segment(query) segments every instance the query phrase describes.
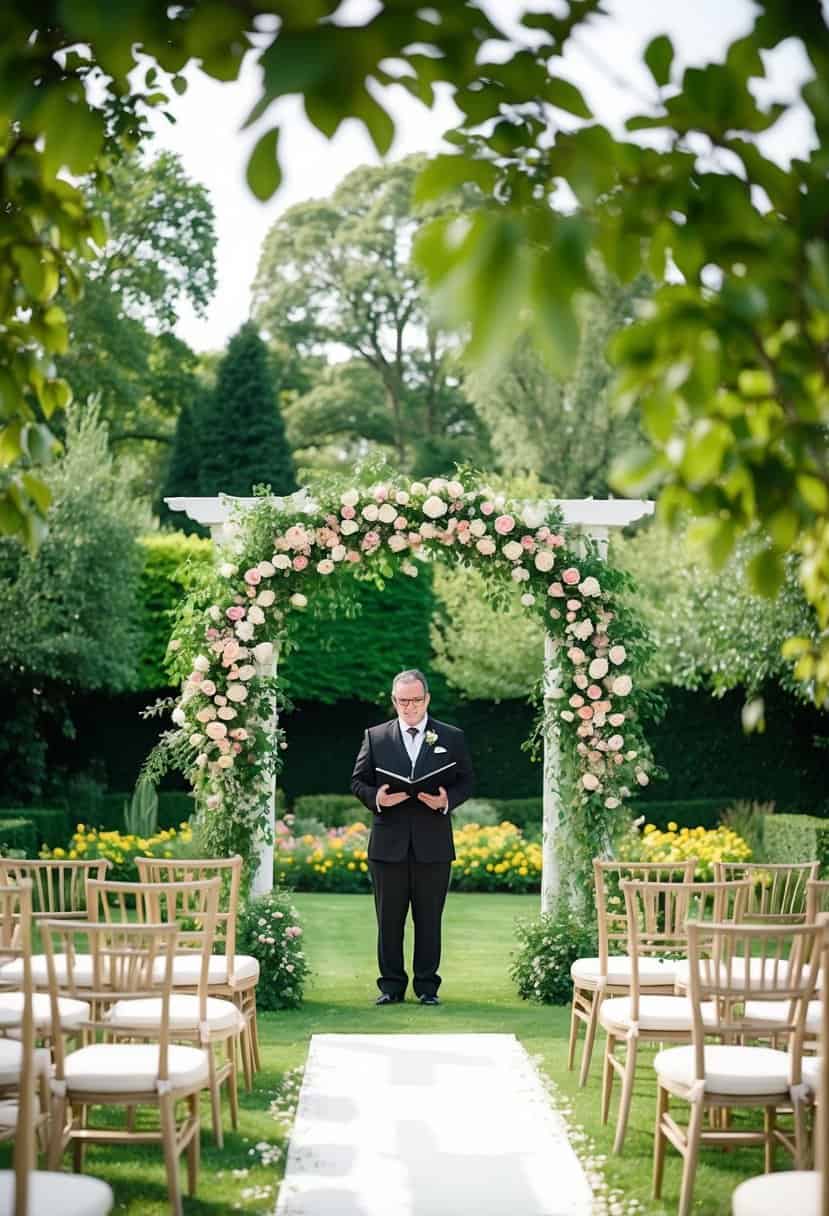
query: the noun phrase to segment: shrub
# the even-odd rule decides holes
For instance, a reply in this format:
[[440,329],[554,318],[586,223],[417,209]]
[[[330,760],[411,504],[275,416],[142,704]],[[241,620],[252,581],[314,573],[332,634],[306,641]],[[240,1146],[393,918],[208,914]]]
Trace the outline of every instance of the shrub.
[[35,851],[44,844],[51,847],[60,844],[67,839],[70,828],[69,820],[66,810],[60,807],[23,807],[3,808],[3,819],[14,820],[24,819],[33,823],[35,834]]
[[162,858],[185,858],[193,855],[193,834],[189,823],[184,822],[178,828],[164,829],[150,837],[141,837],[114,831],[105,831],[79,824],[67,847],[41,850],[40,856],[44,858],[81,858],[85,859],[106,858],[112,863],[106,877],[113,881],[130,882],[139,880],[135,858],[142,856],[152,856]]
[[518,827],[526,834],[540,834],[543,820],[543,802],[541,796],[532,798],[500,799],[487,800],[496,808],[497,822],[507,821]]
[[500,820],[495,804],[481,799],[470,799],[452,813],[453,828],[456,832],[460,828],[473,824],[479,826],[495,826]]
[[249,902],[241,911],[237,931],[240,951],[258,959],[260,966],[260,976],[256,996],[258,1007],[263,1010],[275,1010],[296,1008],[302,1003],[304,986],[308,973],[308,965],[302,946],[302,931],[297,911],[286,892],[275,890]]
[[37,830],[31,819],[19,817],[0,819],[0,855],[8,856],[11,850],[25,857],[34,857],[37,852]]
[[519,923],[516,930],[520,945],[519,951],[514,954],[510,969],[510,976],[516,984],[520,996],[524,999],[546,1004],[565,1005],[570,1001],[572,994],[570,971],[573,962],[579,957],[595,957],[598,949],[595,926],[576,915],[562,902],[554,912],[532,921]]
[[802,862],[818,859],[823,870],[829,867],[829,821],[805,814],[776,814],[766,820],[764,836],[766,860],[771,863]]
[[159,801],[155,786],[143,773],[136,783],[130,802],[124,806],[124,823],[127,834],[142,837],[153,837],[158,829],[158,813]]
[[297,819],[309,820],[314,819],[329,827],[341,827],[354,822],[365,821],[368,812],[352,794],[318,794],[300,796],[294,800],[293,812]]
[[620,860],[641,861],[677,862],[695,858],[699,861],[694,875],[698,881],[710,881],[713,877],[713,863],[718,861],[731,862],[748,861],[751,856],[751,850],[745,841],[732,830],[724,826],[709,830],[702,827],[679,829],[676,823],[669,823],[665,831],[661,831],[652,824],[647,824],[641,833],[635,828],[622,840],[619,850]]
[[752,860],[765,860],[765,825],[768,816],[774,813],[775,807],[774,802],[753,802],[746,800],[737,800],[722,813],[722,824],[735,832],[744,839],[751,849]]
[[542,859],[540,844],[525,840],[520,830],[515,825],[505,822],[495,827],[479,827],[474,824],[459,828],[454,834],[457,857],[452,866],[452,886],[454,890],[483,892],[491,891],[531,892],[540,890]]

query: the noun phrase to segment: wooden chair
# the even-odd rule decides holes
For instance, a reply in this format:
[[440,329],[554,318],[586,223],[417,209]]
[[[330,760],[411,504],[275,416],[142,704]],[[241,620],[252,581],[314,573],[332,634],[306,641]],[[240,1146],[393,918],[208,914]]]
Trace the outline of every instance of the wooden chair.
[[[156,993],[162,1001],[162,1016],[156,1043],[95,1042],[66,1053],[61,1035],[55,1036],[49,1159],[50,1169],[58,1168],[66,1146],[73,1146],[75,1171],[81,1169],[85,1144],[133,1144],[162,1143],[171,1212],[183,1216],[178,1168],[180,1154],[187,1150],[188,1192],[195,1195],[199,1163],[199,1093],[209,1085],[208,1053],[200,1048],[170,1043],[172,977],[178,934],[177,927],[167,924],[113,924],[47,919],[40,927],[46,952],[50,995],[57,1020],[57,1002],[62,991],[77,992],[76,963],[88,957],[92,974],[84,967],[82,990],[89,993],[94,1009]],[[144,1106],[158,1109],[160,1129],[136,1130],[131,1126],[92,1126],[91,1115],[96,1106],[133,1108]],[[88,1027],[97,1034],[111,1029],[102,1017]],[[177,1121],[178,1103],[186,1103],[185,1115]]]
[[[237,1047],[244,1023],[243,1016],[234,1002],[208,996],[208,976],[221,881],[216,878],[204,881],[150,884],[89,881],[87,887],[89,920],[114,924],[129,922],[130,904],[134,902],[137,918],[148,923],[179,924],[176,959],[189,952],[200,962],[196,992],[192,994],[174,991],[170,1001],[170,1036],[173,1041],[196,1043],[208,1052],[210,1093],[214,1135],[219,1148],[223,1146],[220,1088],[227,1083],[233,1129],[238,1127]],[[162,1015],[162,1002],[160,997],[147,994],[144,998],[118,1001],[104,1013],[104,1020],[115,1035],[129,1038],[158,1037]],[[226,1059],[217,1062],[215,1050],[225,1051]],[[156,969],[160,971],[163,960],[157,960]]]
[[[573,1069],[580,1021],[586,1026],[579,1081],[581,1087],[585,1086],[589,1072],[601,1004],[606,997],[627,995],[631,980],[631,964],[628,954],[614,952],[615,948],[627,949],[627,920],[622,893],[617,885],[623,880],[692,882],[696,865],[695,859],[679,863],[625,863],[595,859],[593,863],[599,957],[577,959],[570,968],[573,987],[567,1068]],[[651,992],[671,994],[674,989],[674,963],[659,959],[640,968],[640,984]]]
[[13,1169],[0,1171],[0,1212],[23,1216],[38,1216],[42,1213],[58,1212],[63,1216],[106,1216],[112,1210],[113,1196],[110,1187],[98,1179],[35,1170],[35,1136],[38,1120],[35,1092],[37,1069],[35,1058],[35,1023],[33,1017],[31,955],[31,883],[25,880],[16,887],[0,886],[0,918],[10,917],[16,923],[21,941],[22,975],[21,1040],[13,1044],[19,1053],[20,1067],[14,1131],[15,1137]]
[[[689,1216],[699,1152],[702,1145],[763,1145],[766,1172],[771,1172],[774,1146],[779,1143],[791,1152],[799,1169],[804,1167],[808,1153],[806,1118],[810,1090],[802,1078],[802,1051],[806,1005],[817,985],[822,930],[810,925],[717,924],[690,920],[687,924],[692,1031],[692,1044],[660,1050],[653,1063],[657,1076],[657,1104],[653,1167],[653,1196],[660,1197],[667,1142],[672,1143],[684,1159],[678,1216]],[[784,1019],[771,1025],[775,1034],[790,1040],[789,1052],[763,1046],[746,1046],[739,1042],[747,1028],[741,1012],[750,1001],[784,1002]],[[736,1129],[719,1113],[734,1107],[763,1108],[763,1130]],[[690,1104],[688,1128],[678,1125],[668,1110],[671,1096]],[[795,1131],[792,1137],[777,1126],[777,1111],[791,1108]],[[711,1126],[703,1129],[704,1114],[713,1111]],[[707,1037],[720,1038],[719,1044],[706,1044]],[[746,964],[757,959],[761,965],[755,968]]]
[[[621,885],[626,904],[631,980],[629,996],[604,998],[600,1011],[600,1023],[606,1031],[601,1108],[602,1124],[608,1121],[614,1074],[618,1074],[622,1081],[613,1152],[621,1154],[627,1129],[640,1043],[690,1042],[692,1026],[692,1008],[688,996],[656,995],[644,989],[639,980],[640,971],[656,958],[669,961],[686,954],[686,924],[689,919],[723,922],[739,921],[750,891],[750,881],[736,883],[664,883],[649,881],[623,881]],[[618,1048],[623,1052],[622,1059],[616,1053]]]
[[[236,936],[241,884],[242,859],[239,855],[224,859],[175,861],[155,858],[136,858],[141,883],[164,883],[202,880],[219,877],[223,882],[216,922],[216,938],[221,950],[211,956],[208,977],[208,992],[211,997],[233,999],[246,1021],[241,1037],[242,1061],[246,1088],[251,1090],[254,1072],[261,1068],[256,1011],[256,988],[259,977],[259,963],[253,956],[236,954]],[[176,959],[173,982],[177,991],[197,992],[198,960],[186,952]]]
[[760,924],[804,924],[807,918],[807,894],[809,881],[817,879],[819,871],[819,861],[799,863],[784,863],[764,864],[759,862],[747,863],[714,862],[714,876],[716,881],[736,881],[747,879],[752,881],[752,896],[745,913],[746,920]]

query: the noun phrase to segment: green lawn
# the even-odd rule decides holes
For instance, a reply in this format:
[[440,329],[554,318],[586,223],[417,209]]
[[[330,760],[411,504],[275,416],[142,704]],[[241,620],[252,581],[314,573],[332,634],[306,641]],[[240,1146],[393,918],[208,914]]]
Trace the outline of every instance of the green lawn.
[[[519,1000],[507,975],[515,917],[534,916],[539,904],[536,896],[455,894],[446,905],[442,998],[446,1002],[438,1008],[422,1008],[414,1003],[375,1009],[374,919],[370,896],[296,895],[304,926],[306,947],[314,973],[303,1008],[296,1012],[262,1015],[260,1021],[264,1068],[251,1095],[241,1094],[242,1118],[238,1134],[228,1133],[221,1154],[212,1146],[208,1117],[204,1120],[202,1168],[198,1198],[184,1201],[187,1213],[272,1212],[275,1190],[266,1196],[260,1188],[277,1186],[282,1166],[261,1166],[256,1143],[285,1144],[285,1134],[269,1110],[285,1072],[304,1063],[309,1035],[316,1032],[358,1033],[513,1032],[550,1076],[573,1107],[573,1119],[585,1128],[600,1154],[610,1154],[612,1128],[601,1128],[598,1119],[600,1051],[595,1052],[591,1079],[585,1091],[578,1090],[574,1074],[566,1073],[566,1045],[569,1010],[530,1005]],[[624,1157],[607,1161],[607,1180],[652,1213],[674,1213],[678,1196],[679,1158],[669,1148],[664,1204],[653,1204],[649,1198],[654,1090],[647,1062],[639,1082]],[[165,1212],[163,1171],[159,1152],[114,1149],[88,1151],[87,1170],[107,1179],[116,1190],[116,1211],[142,1216]],[[730,1194],[739,1180],[762,1169],[760,1150],[725,1153],[707,1149],[696,1186],[697,1212],[710,1216],[730,1213]]]

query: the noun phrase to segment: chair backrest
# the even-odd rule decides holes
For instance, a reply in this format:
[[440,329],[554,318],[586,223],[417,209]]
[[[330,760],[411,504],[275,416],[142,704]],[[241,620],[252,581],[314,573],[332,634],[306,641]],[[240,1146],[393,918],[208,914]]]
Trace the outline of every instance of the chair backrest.
[[14,1176],[14,1216],[29,1216],[30,1173],[35,1166],[35,1143],[34,1139],[35,1099],[34,1021],[33,1017],[31,949],[32,901],[32,883],[24,879],[17,885],[0,884],[0,918],[4,925],[13,925],[22,960],[22,979],[23,1007],[20,1027],[22,1052],[13,1158]]
[[[755,1024],[765,1037],[776,1035],[789,1037],[790,1083],[799,1084],[807,1007],[818,982],[823,932],[817,925],[768,925],[752,923],[725,924],[688,920],[689,995],[692,1003],[692,1038],[695,1050],[695,1081],[704,1079],[704,1047],[706,1036],[728,1038],[750,1032],[753,1025],[744,1012],[747,1003],[765,1002],[764,1017]],[[704,1020],[702,1006],[706,1007]]]
[[626,880],[645,882],[692,882],[697,863],[695,859],[677,863],[646,862],[623,862],[594,859],[593,863],[600,966],[603,973],[607,971],[607,959],[612,952],[623,953],[627,948],[628,929],[624,895],[619,884]]
[[111,863],[105,859],[84,860],[80,859],[57,860],[51,859],[19,859],[1,858],[0,863],[0,884],[13,885],[28,880],[33,886],[32,899],[34,920],[64,917],[74,920],[86,913],[86,882],[88,878],[103,879]]
[[178,927],[176,955],[188,954],[199,958],[198,989],[203,1012],[208,993],[209,964],[215,937],[215,928],[222,879],[216,878],[184,882],[135,883],[91,880],[87,883],[88,917],[90,922],[116,925],[129,923],[132,918],[144,923],[173,925]]
[[145,883],[166,883],[202,881],[217,878],[222,879],[215,925],[214,953],[224,953],[227,957],[227,974],[229,983],[233,981],[233,964],[236,951],[236,940],[241,884],[242,858],[238,855],[223,859],[177,860],[150,858],[136,858],[140,882]]
[[829,915],[829,880],[822,880],[814,878],[808,881],[806,885],[806,923],[812,923]]
[[817,861],[800,863],[745,863],[715,862],[714,867],[714,876],[717,881],[733,881],[748,878],[753,883],[752,897],[745,914],[746,919],[761,924],[801,924],[806,922],[807,884],[818,877],[819,865]]
[[[829,1108],[829,1103],[825,1097],[829,1092],[829,985],[824,981],[821,987],[821,1027],[819,1053],[821,1061],[820,1076],[820,1094],[824,1096],[817,1104],[816,1129],[815,1164],[820,1173],[821,1182],[820,1211],[821,1216],[829,1216]],[[821,935],[821,971],[823,977],[829,976],[829,916],[822,915],[819,923]]]
[[687,922],[692,919],[702,922],[734,923],[740,921],[749,897],[751,884],[749,880],[731,883],[706,882],[702,883],[639,881],[624,880],[621,885],[625,900],[628,935],[628,951],[631,961],[631,981],[630,985],[631,1015],[634,1021],[638,1020],[641,989],[639,980],[640,960],[647,958],[685,958],[687,953]]

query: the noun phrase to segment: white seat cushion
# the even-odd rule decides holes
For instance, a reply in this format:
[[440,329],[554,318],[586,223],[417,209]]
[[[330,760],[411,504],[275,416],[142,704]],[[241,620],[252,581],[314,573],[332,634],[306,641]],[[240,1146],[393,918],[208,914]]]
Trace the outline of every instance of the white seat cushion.
[[[746,1001],[744,1015],[747,1020],[759,1023],[785,1022],[789,1015],[790,1001]],[[821,1001],[809,1001],[806,1017],[806,1030],[808,1034],[816,1036],[820,1033],[821,1021]]]
[[[785,961],[781,960],[777,965],[777,972],[775,976],[775,960],[752,958],[750,962],[750,979],[755,988],[772,992],[775,988],[785,988],[791,985]],[[735,990],[742,988],[745,982],[745,958],[734,958],[731,963],[730,973],[732,986]],[[676,982],[679,987],[687,989],[689,985],[689,960],[683,960],[676,966]],[[723,968],[723,981],[725,978],[725,969]]]
[[[11,1085],[16,1083],[19,1078],[22,1059],[22,1046],[20,1042],[12,1038],[0,1037],[0,1085]],[[39,1074],[44,1072],[48,1073],[51,1068],[51,1054],[48,1048],[37,1048],[34,1054],[35,1071]]]
[[[76,955],[73,970],[74,984],[79,987],[91,987],[93,976],[92,958],[88,955]],[[23,966],[22,959],[16,959],[1,966],[0,971],[0,983],[20,985],[23,979]],[[46,955],[32,955],[32,980],[35,987],[42,988],[48,987],[48,971]],[[58,985],[67,986],[67,970],[66,955],[58,953],[55,957],[55,967]]]
[[810,1089],[816,1093],[820,1091],[821,1087],[821,1081],[822,1061],[820,1057],[811,1057],[803,1056],[801,1063],[802,1080],[809,1085]]
[[[111,1212],[114,1200],[112,1191],[108,1184],[98,1179],[83,1175],[41,1171],[32,1171],[29,1175],[29,1210],[32,1216],[58,1211],[61,1216],[106,1216]],[[14,1172],[3,1169],[0,1173],[0,1216],[12,1216],[14,1209]]]
[[[101,1043],[82,1048],[69,1054],[65,1061],[65,1076],[68,1092],[131,1093],[145,1093],[157,1091],[159,1046],[152,1044]],[[168,1056],[168,1076],[173,1089],[189,1089],[204,1083],[208,1076],[208,1061],[206,1052],[191,1046],[171,1045]]]
[[815,1171],[784,1171],[751,1178],[738,1186],[732,1196],[732,1216],[779,1216],[786,1212],[802,1216],[820,1216],[820,1174]]
[[[674,982],[676,961],[650,957],[639,958],[639,971],[640,985],[645,987],[662,986],[670,987]],[[608,961],[607,973],[609,985],[619,984],[629,986],[631,981],[631,962],[629,956],[609,956]],[[571,967],[571,977],[575,981],[583,980],[594,984],[601,978],[602,972],[599,958],[583,958],[575,961]]]
[[[4,1030],[19,1026],[22,1018],[23,994],[19,992],[0,992],[0,1029]],[[80,1026],[89,1017],[89,1006],[86,1002],[70,998],[61,997],[58,1002],[60,1022],[63,1029],[68,1030]],[[34,1022],[37,1030],[47,1029],[51,1027],[51,1006],[49,994],[44,993],[34,993],[32,1002]]]
[[[666,1031],[692,1031],[692,1008],[689,998],[666,995],[640,996],[638,1023],[640,1030],[651,1032]],[[625,1031],[631,1024],[631,999],[627,997],[616,997],[603,1000],[599,1019],[604,1029],[620,1028]],[[702,1009],[703,1023],[714,1024],[715,1012],[713,1004],[705,1004]]]
[[[763,1047],[720,1045],[705,1045],[705,1092],[738,1096],[775,1095],[787,1093],[789,1088],[789,1058],[787,1053]],[[661,1080],[688,1087],[692,1086],[695,1078],[694,1049],[689,1045],[670,1048],[658,1053],[654,1060],[654,1067]]]
[[[162,1002],[160,997],[123,1000],[116,1002],[107,1015],[108,1023],[114,1027],[125,1027],[153,1030],[160,1026]],[[210,1030],[221,1031],[238,1031],[244,1026],[244,1019],[238,1008],[232,1001],[215,998],[206,998],[206,1023]],[[170,1001],[170,1032],[198,1030],[199,1025],[199,999],[197,995],[173,994]]]
[[[174,986],[196,987],[199,983],[201,968],[201,955],[196,952],[176,956],[174,961],[173,980]],[[259,981],[259,963],[254,957],[243,955],[234,956],[233,979],[234,986],[246,987],[252,982]],[[227,958],[223,955],[212,955],[209,962],[208,982],[212,985],[227,983]],[[166,964],[164,959],[158,959],[154,965],[154,973],[159,980],[164,976]]]

